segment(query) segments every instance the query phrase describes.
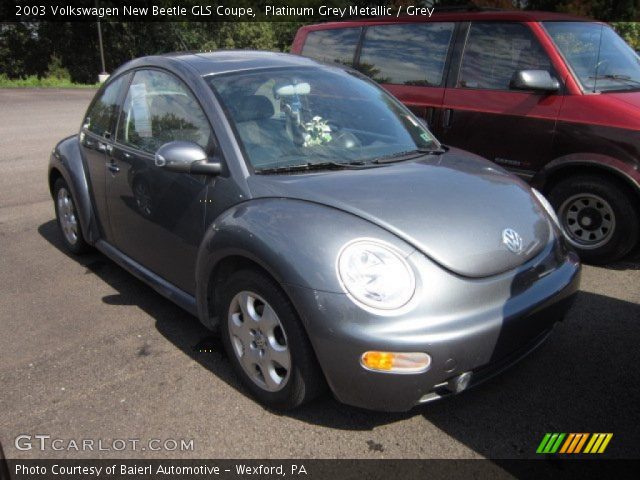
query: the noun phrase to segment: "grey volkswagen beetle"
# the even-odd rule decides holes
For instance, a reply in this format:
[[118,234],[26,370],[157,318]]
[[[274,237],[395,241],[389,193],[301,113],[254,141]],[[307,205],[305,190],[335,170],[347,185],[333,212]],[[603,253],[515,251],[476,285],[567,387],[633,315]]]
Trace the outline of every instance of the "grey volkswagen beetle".
[[556,322],[562,319],[579,285],[580,268],[576,255],[567,249],[551,207],[542,196],[500,168],[475,155],[441,145],[409,110],[359,73],[294,55],[240,51],[139,58],[121,67],[95,95],[78,134],[60,141],[51,155],[48,178],[60,230],[67,248],[77,254],[92,246],[198,318],[207,328],[218,329],[232,365],[247,390],[270,408],[294,409],[329,388],[341,402],[370,409],[401,411],[467,389],[511,365],[542,342]]

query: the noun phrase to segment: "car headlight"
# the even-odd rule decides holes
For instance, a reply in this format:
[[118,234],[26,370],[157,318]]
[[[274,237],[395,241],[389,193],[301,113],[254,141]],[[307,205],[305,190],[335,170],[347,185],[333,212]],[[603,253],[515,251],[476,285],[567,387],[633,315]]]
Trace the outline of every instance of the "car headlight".
[[531,188],[538,200],[542,205],[546,211],[558,227],[558,228],[562,228],[560,226],[559,220],[555,211],[553,207],[550,203],[544,196],[541,192],[534,188]]
[[360,303],[370,308],[385,310],[395,310],[407,304],[415,292],[415,277],[413,271],[405,259],[390,246],[376,240],[360,239],[349,243],[343,247],[338,257],[337,264],[338,276],[345,290],[356,303]]

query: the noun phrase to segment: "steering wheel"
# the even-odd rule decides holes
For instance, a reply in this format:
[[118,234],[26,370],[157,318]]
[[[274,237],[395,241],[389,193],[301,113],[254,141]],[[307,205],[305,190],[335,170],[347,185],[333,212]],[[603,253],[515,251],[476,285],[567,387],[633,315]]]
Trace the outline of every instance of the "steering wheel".
[[358,148],[362,146],[362,142],[358,138],[358,137],[350,132],[346,131],[338,132],[334,134],[332,132],[332,143],[342,146],[347,149],[351,149]]

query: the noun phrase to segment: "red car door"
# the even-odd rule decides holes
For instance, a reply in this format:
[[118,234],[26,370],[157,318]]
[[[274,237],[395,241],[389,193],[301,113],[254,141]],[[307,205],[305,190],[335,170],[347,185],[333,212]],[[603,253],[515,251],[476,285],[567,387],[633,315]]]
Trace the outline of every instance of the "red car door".
[[515,73],[520,70],[548,70],[552,76],[558,78],[548,54],[536,37],[536,25],[513,22],[472,22],[461,36],[463,47],[450,76],[449,85],[445,91],[439,137],[444,143],[471,151],[498,163],[527,178],[551,159],[556,122],[562,103],[562,83],[559,92],[524,91],[511,89],[511,82]]
[[438,134],[437,113],[442,105],[445,91],[444,87],[450,49],[454,36],[455,22],[433,22],[431,23],[404,23],[373,25],[367,26],[364,33],[360,51],[356,61],[356,68],[379,83],[417,115],[425,119],[434,133]]

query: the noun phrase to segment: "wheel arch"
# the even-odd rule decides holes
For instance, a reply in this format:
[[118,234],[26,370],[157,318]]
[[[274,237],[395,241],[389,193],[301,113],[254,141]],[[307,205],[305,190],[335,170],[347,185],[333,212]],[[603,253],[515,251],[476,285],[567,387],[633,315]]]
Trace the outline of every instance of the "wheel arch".
[[289,300],[293,302],[281,280],[277,276],[272,273],[272,269],[266,266],[251,254],[247,252],[233,251],[229,251],[216,262],[212,266],[206,281],[206,304],[207,312],[204,318],[209,320],[209,327],[215,327],[220,317],[220,305],[222,294],[222,287],[226,279],[234,273],[241,270],[246,269],[256,270],[272,279],[283,291]]
[[[640,218],[640,173],[628,164],[607,156],[594,154],[590,156],[584,156],[572,155],[551,163],[545,171],[538,174],[531,183],[552,200],[560,185],[572,186],[567,180],[572,179],[579,181],[590,178],[601,187],[607,186],[616,193],[620,202],[624,202],[626,210],[631,217]],[[619,260],[639,246],[640,242],[636,233],[627,233],[622,236],[613,234],[607,243],[591,247],[574,245],[578,250],[583,261],[599,264]],[[558,211],[558,216],[562,218],[562,212]]]
[[238,250],[229,250],[221,255],[217,262],[213,264],[197,300],[198,317],[205,326],[216,331],[223,320],[221,309],[223,292],[222,287],[226,279],[234,273],[246,269],[251,269],[260,273],[271,279],[279,288],[285,297],[291,304],[298,317],[302,328],[309,342],[312,354],[326,383],[326,375],[319,361],[316,344],[310,336],[306,317],[300,305],[296,302],[296,298],[289,290],[287,285],[277,271],[269,266],[249,252],[242,252]]
[[50,157],[47,180],[51,196],[56,181],[61,177],[67,183],[74,199],[79,216],[81,231],[86,242],[93,245],[99,236],[92,203],[90,189],[80,151],[77,134],[63,140],[57,144]]
[[551,162],[530,181],[532,185],[547,194],[561,181],[571,176],[584,175],[597,175],[613,180],[626,186],[638,202],[640,202],[640,174],[628,165],[615,159],[597,154],[581,156],[571,155],[559,158]]
[[200,321],[209,328],[214,328],[219,320],[215,315],[215,302],[220,282],[234,269],[249,265],[265,272],[283,289],[305,323],[305,317],[291,292],[295,288],[300,288],[342,294],[344,290],[336,273],[336,262],[338,254],[345,244],[359,237],[377,238],[394,245],[408,255],[413,249],[392,234],[368,221],[335,208],[302,200],[279,198],[262,198],[248,201],[235,205],[220,215],[208,228],[200,245],[196,262],[196,302]]
[[54,190],[54,186],[56,181],[60,178],[64,178],[60,170],[56,167],[52,167],[49,171],[48,178],[49,191],[53,198]]

